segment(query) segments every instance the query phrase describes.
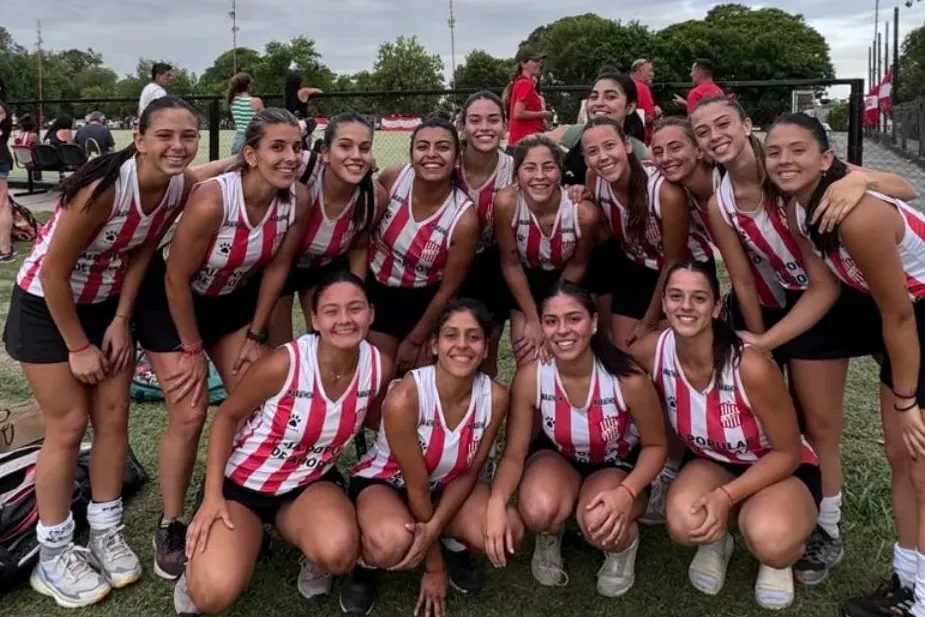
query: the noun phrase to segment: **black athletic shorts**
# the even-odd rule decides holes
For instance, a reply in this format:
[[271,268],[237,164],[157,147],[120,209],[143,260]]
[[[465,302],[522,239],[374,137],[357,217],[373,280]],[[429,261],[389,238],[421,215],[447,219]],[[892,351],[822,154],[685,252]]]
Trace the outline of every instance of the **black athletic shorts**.
[[239,503],[257,515],[264,524],[275,525],[277,515],[282,507],[288,503],[295,501],[309,486],[319,482],[331,482],[346,492],[347,484],[343,477],[336,467],[333,467],[318,480],[279,495],[270,495],[240,486],[228,478],[224,478],[222,487],[223,497],[227,500]]
[[[794,471],[793,476],[805,484],[810,492],[818,510],[823,497],[821,472],[818,465],[803,463]],[[692,461],[698,459],[706,460],[721,467],[737,478],[744,474],[751,466],[747,464],[738,464],[722,462],[712,459],[699,456],[688,448],[683,455],[680,468]]]
[[613,273],[609,279],[612,284],[609,292],[612,296],[611,305],[611,314],[639,320],[645,316],[658,283],[660,271],[642,265],[632,260],[622,250],[613,262]]
[[[539,313],[541,309],[540,305],[550,289],[559,281],[562,276],[562,270],[547,270],[523,268],[531,296]],[[516,299],[509,288],[505,288],[505,301],[508,308],[508,312],[516,310],[520,312],[521,309]]]
[[635,467],[641,449],[638,445],[633,449],[625,460],[621,460],[610,463],[596,463],[576,461],[563,455],[545,433],[541,432],[531,443],[528,450],[528,458],[538,451],[551,450],[559,453],[566,462],[578,473],[582,480],[602,470],[615,468],[630,473]]
[[371,326],[371,331],[378,332],[392,336],[400,341],[405,339],[417,325],[439,288],[439,283],[428,287],[420,288],[413,288],[391,287],[383,285],[376,280],[370,275],[367,279],[367,292],[369,300],[375,310],[374,320]]
[[[166,265],[159,252],[154,257],[140,289],[134,313],[135,336],[144,350],[155,353],[164,353],[178,351],[182,344],[170,313],[165,286]],[[262,275],[258,273],[233,292],[219,296],[204,296],[192,291],[194,312],[204,347],[212,346],[226,336],[250,324],[255,314]]]
[[[50,313],[44,298],[26,292],[18,285],[14,285],[5,327],[3,337],[7,353],[16,361],[34,364],[51,364],[68,362],[70,353]],[[90,342],[101,349],[104,334],[115,316],[118,304],[118,295],[100,303],[87,305],[83,304],[76,305],[78,320]]]
[[502,272],[499,248],[495,245],[485,249],[480,253],[476,254],[465,280],[458,294],[459,298],[469,298],[477,300],[483,303],[492,315],[494,324],[502,327],[509,317],[510,309],[506,300],[509,294],[507,285]]
[[[914,304],[914,310],[920,349],[920,361],[917,392],[917,401],[920,407],[925,407],[925,300],[920,300]],[[888,355],[885,352],[884,357],[880,370],[880,382],[890,389],[893,389],[892,370],[892,365]]]
[[346,256],[340,256],[329,263],[319,268],[296,267],[295,265],[291,268],[286,282],[280,296],[289,296],[313,289],[324,277],[333,272],[349,270],[349,263]]
[[620,272],[621,258],[624,254],[619,241],[612,237],[610,237],[596,245],[592,251],[584,283],[587,290],[592,294],[605,295],[611,294],[621,286],[619,278]]
[[[356,503],[361,493],[369,487],[379,485],[388,487],[397,493],[406,504],[408,500],[407,489],[403,487],[398,487],[385,480],[372,478],[353,476],[349,480],[348,494],[351,500]],[[443,493],[443,488],[439,488],[431,491],[431,499],[434,504],[438,503]]]

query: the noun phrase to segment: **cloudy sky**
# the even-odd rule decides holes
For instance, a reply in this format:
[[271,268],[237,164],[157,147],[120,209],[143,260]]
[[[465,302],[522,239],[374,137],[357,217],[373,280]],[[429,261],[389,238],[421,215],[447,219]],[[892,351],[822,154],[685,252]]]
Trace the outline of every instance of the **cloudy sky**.
[[[201,74],[218,54],[232,47],[229,12],[231,0],[3,0],[2,23],[19,43],[34,47],[36,20],[41,19],[45,48],[92,48],[103,53],[106,63],[120,73],[133,73],[138,57],[165,58]],[[352,72],[371,68],[379,43],[403,35],[416,35],[429,50],[442,55],[449,72],[450,46],[447,23],[447,1],[436,0],[237,0],[239,45],[260,49],[271,39],[286,40],[300,33],[314,38],[325,63],[337,72]],[[592,0],[455,0],[457,57],[459,62],[470,49],[482,48],[498,56],[509,56],[534,28],[566,15],[596,12],[608,18],[627,20],[637,19],[657,30],[671,23],[703,17],[713,3],[696,0],[650,0],[632,3]],[[772,5],[793,12],[799,11],[827,38],[838,77],[867,77],[867,48],[874,32],[874,0],[785,0]],[[925,22],[925,1],[908,10],[900,1],[900,42],[907,31]],[[880,13],[881,31],[885,20],[892,22],[892,10],[898,0],[882,0]]]

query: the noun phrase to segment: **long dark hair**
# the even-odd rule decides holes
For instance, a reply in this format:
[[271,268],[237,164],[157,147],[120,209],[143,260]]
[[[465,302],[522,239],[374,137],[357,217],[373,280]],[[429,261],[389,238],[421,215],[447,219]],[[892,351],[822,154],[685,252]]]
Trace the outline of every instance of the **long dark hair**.
[[308,107],[307,103],[303,103],[297,96],[302,84],[302,78],[301,73],[294,71],[290,71],[286,74],[284,89],[284,107],[298,118],[306,118],[308,115]]
[[[846,164],[835,156],[831,165],[821,177],[808,203],[802,205],[805,211],[810,240],[824,254],[832,254],[837,252],[839,247],[839,237],[837,224],[830,232],[822,233],[819,229],[821,219],[814,224],[810,222],[816,209],[829,186],[846,176],[849,172]],[[792,125],[806,130],[817,143],[821,151],[825,152],[832,149],[826,131],[819,120],[804,113],[788,113],[775,120],[768,133],[779,125]]]
[[[413,130],[410,138],[409,153],[409,159],[413,161],[414,146],[416,138],[420,131],[427,128],[438,128],[443,129],[450,133],[452,139],[454,144],[455,156],[455,162],[458,163],[461,158],[462,152],[462,145],[457,128],[449,119],[438,115],[432,115],[427,118]],[[454,189],[462,189],[463,184],[458,164],[453,167],[451,178],[451,184]]]
[[230,81],[228,90],[226,96],[226,103],[230,106],[237,95],[247,92],[249,92],[253,85],[254,81],[251,75],[245,72],[240,72],[235,74]]
[[[628,238],[634,245],[645,246],[645,231],[647,223],[649,206],[648,175],[635,153],[631,149],[628,156],[630,175],[628,196],[630,201],[626,206],[628,212],[627,229]],[[589,121],[585,126],[582,132],[582,137],[591,129],[602,126],[612,127],[621,141],[626,141],[627,137],[619,122],[608,117],[600,116]]]
[[550,138],[542,134],[533,134],[521,140],[514,149],[513,158],[513,172],[516,177],[529,152],[538,147],[543,147],[549,150],[552,155],[554,161],[562,173],[563,169],[563,154],[561,148]]
[[[371,168],[359,183],[358,187],[360,191],[353,214],[353,223],[358,232],[366,231],[371,225],[374,219],[376,210],[376,192],[373,180],[373,172]],[[331,118],[321,141],[329,150],[336,137],[339,129],[342,125],[350,123],[360,123],[369,130],[374,137],[374,129],[371,123],[360,114],[353,112],[343,112]]]
[[[721,377],[725,366],[730,362],[734,364],[740,360],[743,347],[743,343],[733,328],[724,318],[712,318],[713,341],[714,375],[718,381]],[[703,263],[691,260],[686,260],[676,263],[670,267],[665,278],[665,293],[667,293],[669,281],[676,271],[685,271],[698,273],[705,277],[712,291],[716,303],[721,301],[719,282],[715,272]]]
[[433,338],[437,337],[443,325],[454,315],[461,312],[470,312],[475,319],[479,327],[482,331],[483,337],[487,340],[493,328],[493,323],[491,313],[483,303],[477,299],[467,298],[459,298],[448,303],[440,313],[436,319],[433,331]]
[[[634,80],[630,77],[618,71],[615,67],[605,66],[601,70],[595,80],[595,86],[599,81],[608,80],[616,83],[626,99],[627,105],[631,104],[638,108],[638,89]],[[645,128],[644,123],[635,110],[631,113],[627,113],[624,119],[622,128],[627,136],[633,137],[641,141],[645,140]]]
[[335,270],[322,277],[316,286],[311,301],[311,312],[317,313],[321,297],[327,289],[336,284],[341,283],[346,283],[354,285],[362,291],[364,296],[368,301],[368,296],[364,282],[359,277],[347,270]]
[[[83,188],[98,180],[100,181],[93,190],[86,204],[87,210],[106,191],[115,184],[119,177],[122,165],[138,153],[133,143],[123,149],[112,153],[107,153],[90,160],[63,181],[61,185],[62,204],[65,208]],[[155,115],[165,110],[180,109],[188,111],[196,120],[197,129],[199,125],[199,118],[187,103],[175,97],[166,96],[154,100],[145,108],[139,119],[138,132],[142,135],[146,134]]]
[[[644,373],[633,360],[630,355],[616,347],[602,331],[599,330],[592,334],[590,341],[590,348],[595,358],[605,369],[610,374],[617,377],[623,377]],[[540,303],[541,311],[548,300],[558,295],[566,295],[577,301],[589,314],[593,318],[597,313],[597,305],[589,292],[579,285],[565,279],[559,279],[546,293]]]
[[[254,150],[258,149],[268,126],[277,125],[288,125],[299,128],[298,119],[290,112],[281,108],[267,108],[255,114],[244,133],[244,145],[233,162],[228,168],[228,172],[237,171],[243,176],[247,174],[249,168],[245,159],[244,148],[248,146]],[[277,190],[277,199],[287,203],[291,198],[291,187]]]

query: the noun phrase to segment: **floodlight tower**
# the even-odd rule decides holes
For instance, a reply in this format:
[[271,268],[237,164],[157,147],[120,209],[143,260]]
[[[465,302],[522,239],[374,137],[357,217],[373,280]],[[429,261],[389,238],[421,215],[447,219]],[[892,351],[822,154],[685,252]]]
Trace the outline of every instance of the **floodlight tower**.
[[456,77],[456,67],[455,44],[455,22],[453,0],[449,0],[449,14],[448,23],[450,31],[451,47],[451,66],[453,83],[453,87],[455,87]]
[[236,24],[236,0],[232,0],[229,15],[232,21],[232,26],[231,30],[233,35],[233,73],[237,74],[237,34],[240,29]]

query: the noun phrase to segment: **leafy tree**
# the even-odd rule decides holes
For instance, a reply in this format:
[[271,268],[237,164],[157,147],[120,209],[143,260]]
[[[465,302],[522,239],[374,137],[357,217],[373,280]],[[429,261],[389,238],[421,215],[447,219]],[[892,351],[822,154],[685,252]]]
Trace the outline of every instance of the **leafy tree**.
[[[202,73],[199,82],[199,91],[203,94],[216,94],[223,95],[227,91],[230,79],[234,75],[235,59],[235,50],[228,50],[217,57],[211,66]],[[238,72],[247,72],[253,76],[262,61],[262,56],[258,51],[248,48],[238,47],[236,54]],[[259,82],[254,85],[258,91],[269,91],[262,87]]]
[[898,93],[899,101],[907,101],[919,97],[925,96],[925,26],[920,26],[907,34],[901,46],[901,55],[899,60]]
[[452,85],[454,89],[477,88],[503,88],[511,79],[515,65],[513,59],[507,59],[497,58],[482,50],[473,50],[466,57],[464,64],[457,67],[455,80]]
[[[444,69],[443,61],[438,54],[429,54],[416,38],[400,36],[393,42],[387,42],[380,45],[370,80],[376,89],[385,90],[439,89],[444,87],[442,74]],[[387,97],[388,101],[381,101],[392,113],[423,116],[430,115],[436,108],[440,97],[395,95]]]

